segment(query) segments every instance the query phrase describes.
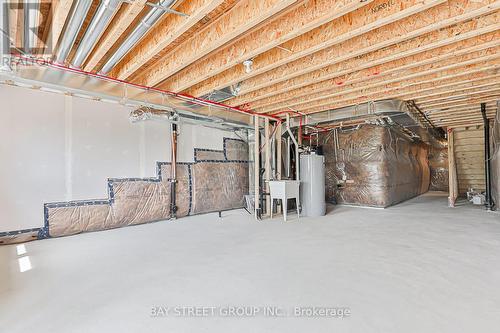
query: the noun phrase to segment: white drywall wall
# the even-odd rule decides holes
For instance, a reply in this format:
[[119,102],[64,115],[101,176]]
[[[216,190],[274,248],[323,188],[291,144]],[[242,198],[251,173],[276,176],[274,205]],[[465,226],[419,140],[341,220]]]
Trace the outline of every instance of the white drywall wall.
[[[74,200],[107,199],[107,178],[139,178],[156,176],[156,161],[170,161],[170,143],[171,139],[170,124],[158,121],[150,121],[131,124],[128,118],[131,109],[116,104],[106,103],[25,88],[0,85],[0,157],[0,232],[25,229],[43,226],[43,203]],[[194,162],[194,147],[223,150],[223,137],[238,138],[231,132],[197,125],[179,124],[178,162]]]

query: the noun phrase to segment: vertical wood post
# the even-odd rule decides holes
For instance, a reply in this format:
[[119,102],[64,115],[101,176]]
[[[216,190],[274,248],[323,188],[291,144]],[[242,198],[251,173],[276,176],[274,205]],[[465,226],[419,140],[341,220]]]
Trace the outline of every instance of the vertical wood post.
[[254,137],[255,135],[254,160],[254,182],[255,204],[254,202],[255,210],[255,218],[257,219],[259,218],[260,204],[260,176],[259,178],[260,170],[260,141],[259,120],[259,116],[256,115],[254,118],[254,128],[255,132]]
[[282,129],[282,125],[283,124],[279,123],[277,125],[278,127],[276,131],[277,155],[276,172],[276,176],[277,180],[281,180],[282,178]]
[[458,196],[458,183],[457,176],[456,163],[454,153],[454,134],[453,129],[448,129],[448,152],[449,174],[449,188],[448,207],[455,207],[455,203]]
[[[270,125],[269,118],[265,118],[265,154],[264,158],[265,164],[264,169],[265,167],[265,193],[269,193],[269,182],[271,174],[271,154],[270,129]],[[270,215],[271,205],[270,198],[267,194],[265,197],[266,207],[266,215]]]

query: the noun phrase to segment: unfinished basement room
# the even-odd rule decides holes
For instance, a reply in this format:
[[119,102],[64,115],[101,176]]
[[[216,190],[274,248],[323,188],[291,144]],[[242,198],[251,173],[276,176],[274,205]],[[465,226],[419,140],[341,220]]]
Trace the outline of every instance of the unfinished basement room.
[[500,0],[0,0],[0,333],[200,332],[229,333],[332,333],[498,333],[500,329]]

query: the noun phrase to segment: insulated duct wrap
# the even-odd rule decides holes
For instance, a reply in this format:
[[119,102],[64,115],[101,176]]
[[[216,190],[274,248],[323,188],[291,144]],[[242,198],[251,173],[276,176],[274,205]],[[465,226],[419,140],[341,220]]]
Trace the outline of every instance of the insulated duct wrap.
[[[108,179],[108,199],[50,203],[44,204],[45,226],[37,229],[0,234],[0,244],[7,244],[42,238],[66,236],[86,232],[104,230],[170,219],[170,188],[171,165],[167,162],[157,162],[157,177],[147,178]],[[177,163],[177,180],[176,193],[177,217],[241,208],[244,206],[244,196],[249,192],[248,155],[248,145],[244,140],[224,138],[224,150],[194,149],[194,163]]]
[[322,136],[325,159],[326,183],[326,198],[328,202],[366,206],[381,207],[388,207],[416,196],[428,191],[430,180],[430,174],[428,158],[428,149],[426,145],[413,142],[405,136],[388,127],[365,125],[353,130],[339,130],[337,137],[333,131]]
[[429,190],[434,191],[443,191],[448,192],[448,183],[449,179],[448,166],[448,149],[446,145],[440,144],[436,144],[429,147],[429,161],[430,173],[431,177]]

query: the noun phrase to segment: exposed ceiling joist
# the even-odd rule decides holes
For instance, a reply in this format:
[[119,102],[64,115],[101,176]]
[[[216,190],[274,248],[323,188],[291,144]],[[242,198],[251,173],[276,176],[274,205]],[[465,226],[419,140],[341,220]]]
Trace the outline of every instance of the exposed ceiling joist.
[[410,83],[410,79],[399,79],[395,78],[396,82],[381,89],[378,89],[360,96],[358,88],[350,94],[343,95],[342,99],[335,99],[329,104],[324,104],[315,107],[296,110],[306,113],[313,113],[320,112],[350,105],[354,105],[373,100],[377,100],[391,98],[397,98],[401,95],[405,95],[408,99],[412,99],[410,92],[414,92],[412,85],[418,85],[424,83],[435,82],[438,87],[440,82],[448,82],[455,77],[459,77],[463,75],[470,75],[477,73],[485,72],[490,75],[496,72],[500,66],[498,59],[498,54],[496,59],[483,61],[474,63],[477,59],[454,65],[447,69],[438,70],[425,76],[416,78]]
[[310,93],[309,95],[301,96],[282,102],[255,109],[259,113],[266,112],[270,112],[287,107],[299,107],[306,104],[310,105],[315,102],[344,94],[346,90],[354,84],[359,83],[357,87],[365,89],[384,85],[398,79],[397,76],[410,75],[412,74],[416,76],[427,74],[431,71],[434,71],[444,65],[449,64],[454,65],[450,61],[451,58],[457,59],[460,56],[468,56],[472,53],[481,51],[485,54],[487,49],[493,47],[500,45],[498,38],[499,34],[492,34],[483,44],[483,39],[472,39],[454,44],[434,50],[425,52],[405,58],[383,64],[375,67],[349,73],[336,78],[341,84],[330,83],[324,82],[331,88],[327,90],[322,87],[320,92]]
[[452,98],[456,100],[460,98],[470,96],[476,94],[490,93],[495,91],[500,93],[500,86],[496,83],[491,83],[491,81],[488,83],[480,86],[463,89],[456,89],[455,87],[450,91],[441,91],[441,93],[427,98],[414,98],[415,102],[421,105],[425,103],[435,102],[445,100]]
[[[163,82],[160,87],[167,90],[182,91],[204,80],[210,80],[210,84],[203,83],[203,90],[189,90],[189,94],[202,95],[210,92],[244,80],[263,72],[308,55],[361,34],[443,2],[445,0],[412,0],[406,1],[399,6],[386,0],[368,1],[362,2],[355,0],[336,2],[332,5],[332,0],[321,0],[316,2],[314,6],[307,6],[308,2],[283,16],[272,21],[218,52],[190,66]],[[244,60],[253,58],[252,72],[247,73],[241,64]],[[227,70],[231,73],[231,77],[222,72]],[[382,4],[389,4],[382,9],[378,10]]]
[[64,27],[72,6],[73,2],[72,0],[56,0],[52,5],[52,18],[51,29],[52,49],[55,50],[60,37],[63,31]]
[[208,14],[222,4],[225,0],[195,0],[191,1],[185,1],[177,7],[178,11],[190,16],[169,15],[152,28],[141,42],[135,47],[129,53],[117,66],[109,75],[122,79],[126,79],[131,76],[145,65],[164,49],[194,26]]
[[[297,2],[299,0],[264,0],[260,1],[248,0],[243,0],[239,2],[230,10],[214,22],[203,29],[173,51],[157,61],[154,65],[144,71],[135,81],[150,86],[154,86],[199,59],[207,55],[212,52],[276,14]],[[117,74],[118,78],[126,78],[126,73],[118,72]],[[147,56],[144,60],[148,60]]]
[[[442,28],[450,26],[462,21],[496,11],[500,6],[500,1],[488,5],[483,2],[472,6],[470,2],[466,1],[464,9],[453,6],[437,6],[423,12],[386,26],[327,49],[323,50],[305,58],[297,60],[245,81],[241,85],[240,95],[227,103],[234,105],[241,105],[286,91],[291,88],[295,89],[338,76],[338,63],[393,45],[404,42],[408,40]],[[485,16],[485,18],[478,18],[480,28],[486,26],[491,27],[498,23],[498,16]],[[455,38],[461,41],[460,31],[455,31],[459,33],[453,36],[448,35],[447,38]],[[475,20],[471,25],[474,30],[477,29]],[[449,1],[454,4],[463,0]]]
[[343,42],[370,31],[415,13],[437,3],[423,3],[415,4],[412,0],[398,5],[394,2],[383,1],[392,5],[383,6],[379,0],[309,32],[280,45],[281,48],[274,48],[253,58],[253,70],[248,74],[241,66],[233,67],[190,88],[185,92],[199,97],[215,89],[219,89],[228,85],[247,80],[283,65]]

